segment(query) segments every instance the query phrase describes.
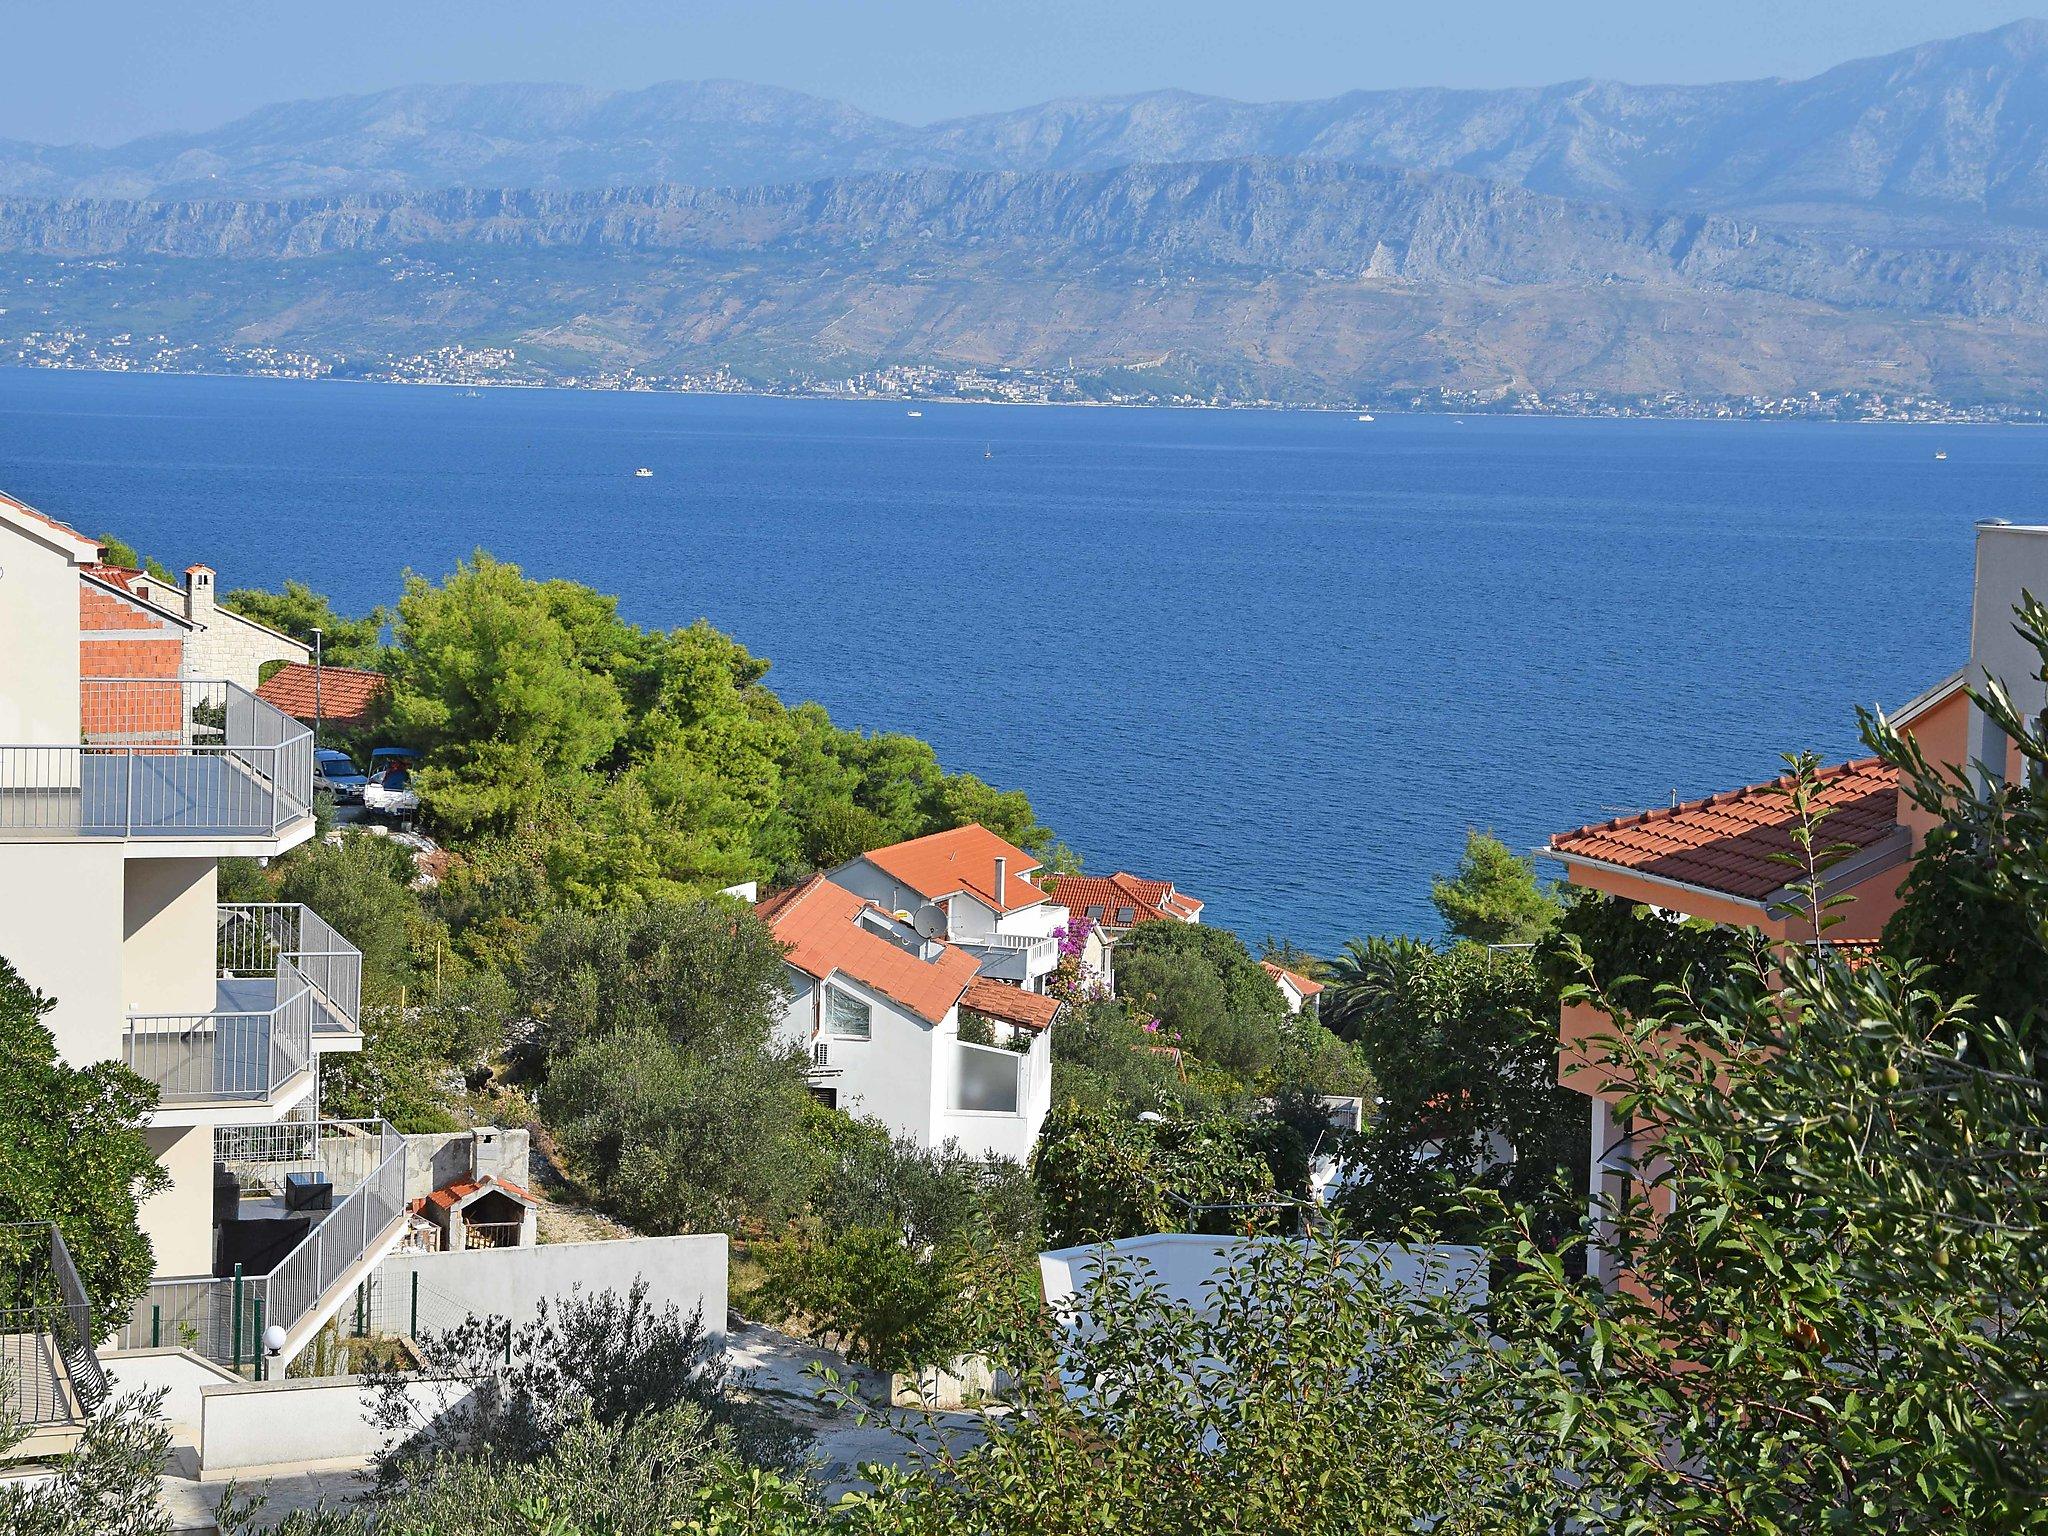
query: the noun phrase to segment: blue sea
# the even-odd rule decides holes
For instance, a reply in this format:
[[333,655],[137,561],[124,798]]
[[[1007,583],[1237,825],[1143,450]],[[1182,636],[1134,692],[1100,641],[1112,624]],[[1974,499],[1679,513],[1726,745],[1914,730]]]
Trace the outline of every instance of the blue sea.
[[0,487],[89,532],[116,532],[173,565],[212,563],[224,588],[304,579],[352,612],[393,597],[406,568],[437,577],[474,548],[617,594],[631,620],[668,627],[704,616],[771,660],[784,698],[821,700],[840,723],[926,736],[949,766],[1020,788],[1090,868],[1168,877],[1209,902],[1209,920],[1327,952],[1353,934],[1436,930],[1427,888],[1477,826],[1528,849],[1553,830],[1770,776],[1785,750],[1856,753],[1854,705],[1900,703],[1966,656],[1974,520],[2040,518],[2048,433],[2015,429],[1384,416],[1367,425],[1346,414],[980,407],[613,394],[0,371]]

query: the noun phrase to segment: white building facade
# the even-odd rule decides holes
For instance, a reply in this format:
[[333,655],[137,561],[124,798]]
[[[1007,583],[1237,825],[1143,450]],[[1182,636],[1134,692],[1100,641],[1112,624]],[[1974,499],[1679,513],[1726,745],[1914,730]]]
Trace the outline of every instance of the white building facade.
[[819,875],[794,889],[771,896],[755,909],[784,946],[790,996],[778,1040],[808,1056],[814,1093],[831,1106],[876,1120],[927,1148],[954,1141],[972,1155],[993,1154],[1020,1161],[1028,1157],[1051,1103],[1051,1030],[1059,1008],[1055,1000],[980,975],[977,957],[954,945],[925,937],[898,917]]
[[[95,542],[15,501],[0,497],[0,952],[54,1007],[46,1018],[60,1056],[73,1066],[119,1060],[154,1085],[158,1098],[146,1135],[170,1182],[140,1212],[159,1278],[133,1318],[99,1320],[126,1343],[184,1343],[253,1371],[257,1338],[271,1322],[286,1329],[288,1359],[332,1311],[360,1266],[403,1227],[403,1144],[387,1126],[322,1126],[312,1112],[320,1055],[360,1048],[360,954],[311,910],[282,904],[224,905],[217,899],[219,859],[278,856],[313,835],[311,735],[233,682],[183,676],[177,632],[91,574],[100,554]],[[247,1250],[240,1281],[220,1267],[238,1242]],[[223,1203],[217,1168],[234,1177],[237,1199]],[[121,676],[132,663],[152,675]]]

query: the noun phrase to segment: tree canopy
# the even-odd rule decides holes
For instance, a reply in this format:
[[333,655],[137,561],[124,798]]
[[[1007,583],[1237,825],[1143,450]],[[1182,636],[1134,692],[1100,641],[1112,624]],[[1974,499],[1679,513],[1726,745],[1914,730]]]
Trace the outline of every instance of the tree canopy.
[[1528,944],[1542,938],[1555,923],[1562,907],[1553,888],[1538,880],[1532,859],[1516,855],[1493,834],[1469,830],[1461,859],[1453,875],[1433,880],[1430,898],[1451,937],[1488,945]]
[[97,1315],[111,1326],[125,1320],[129,1305],[145,1291],[153,1270],[152,1246],[137,1224],[140,1204],[170,1182],[142,1134],[157,1098],[155,1087],[117,1061],[101,1061],[76,1069],[59,1059],[53,1034],[43,1021],[56,1003],[27,984],[8,961],[0,957],[0,1133],[0,1222],[54,1223],[62,1235]]

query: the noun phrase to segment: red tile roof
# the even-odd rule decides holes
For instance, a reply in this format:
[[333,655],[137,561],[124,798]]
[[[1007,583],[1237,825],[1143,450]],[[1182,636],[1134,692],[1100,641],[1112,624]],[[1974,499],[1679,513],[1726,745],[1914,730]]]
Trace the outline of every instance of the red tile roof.
[[[1797,869],[1772,857],[1793,851],[1794,818],[1786,792],[1792,781],[1784,777],[1669,808],[1661,808],[1555,835],[1549,851],[1567,858],[1587,860],[1752,901],[1768,897],[1798,878]],[[1896,771],[1872,757],[1824,769],[1819,803],[1831,809],[1816,831],[1822,845],[1847,845],[1860,852],[1892,835],[1897,825]]]
[[975,958],[962,950],[944,945],[933,960],[922,959],[859,921],[862,912],[882,910],[832,882],[818,873],[794,888],[773,894],[756,905],[755,911],[785,948],[788,964],[821,981],[836,971],[892,999],[928,1022],[939,1023],[960,999],[979,968]]
[[493,1178],[482,1181],[468,1179],[458,1180],[431,1192],[420,1204],[431,1204],[443,1210],[451,1210],[467,1198],[486,1190],[502,1191],[529,1205],[537,1205],[539,1201],[537,1197],[522,1187],[507,1180]]
[[[373,708],[389,688],[388,678],[383,673],[372,670],[327,665],[319,669],[318,704],[323,720],[343,726],[367,723]],[[303,721],[313,720],[316,706],[315,667],[290,661],[257,688],[258,696],[287,714]]]
[[1051,1025],[1060,1008],[1059,1002],[1052,997],[1025,991],[1019,987],[986,977],[976,976],[968,985],[962,1001],[965,1006],[985,1015],[1034,1031],[1043,1030]]
[[[1143,922],[1167,919],[1192,922],[1205,903],[1176,890],[1170,882],[1148,879],[1120,871],[1108,876],[1059,876],[1051,885],[1051,898],[1077,917],[1087,917],[1089,907],[1099,907],[1102,915],[1094,919],[1098,924],[1123,929]],[[1133,915],[1128,919],[1120,918],[1119,913],[1128,907]]]
[[1271,961],[1262,961],[1261,965],[1277,982],[1284,977],[1304,998],[1314,996],[1324,989],[1324,984]]
[[[1026,877],[1039,866],[1034,858],[978,824],[971,824],[867,852],[865,858],[896,880],[932,901],[965,890],[1004,913],[1045,902],[1047,894]],[[999,857],[1006,859],[1006,889],[998,895],[995,889],[995,861]]]

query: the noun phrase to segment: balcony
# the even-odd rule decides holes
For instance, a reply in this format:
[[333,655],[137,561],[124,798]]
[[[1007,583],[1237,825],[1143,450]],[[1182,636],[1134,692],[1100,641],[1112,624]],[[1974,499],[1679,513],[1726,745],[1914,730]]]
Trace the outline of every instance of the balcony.
[[[266,1375],[294,1356],[396,1244],[405,1227],[405,1138],[383,1121],[301,1121],[215,1128],[214,1159],[238,1181],[232,1190],[215,1190],[216,1252],[230,1223],[245,1240],[252,1229],[276,1228],[275,1261],[244,1262],[241,1273],[154,1281],[117,1335],[121,1348],[184,1346],[244,1374]],[[259,1340],[271,1325],[282,1329],[287,1342],[276,1363],[264,1360]],[[304,1198],[309,1185],[320,1188],[320,1198],[309,1204]]]
[[312,994],[314,1049],[351,1044],[360,1033],[363,958],[359,950],[309,908],[293,903],[258,904],[222,904],[218,909],[218,967],[223,980],[274,979],[280,962],[287,963]]
[[980,962],[979,973],[985,976],[1021,983],[1027,983],[1056,969],[1059,957],[1059,941],[1056,937],[994,933],[970,939],[956,939],[951,942],[975,955]]
[[135,1014],[127,1020],[126,1062],[134,1071],[158,1085],[161,1108],[267,1103],[310,1066],[320,1050],[359,1048],[362,956],[311,910],[296,904],[232,904],[219,907],[217,996],[212,1011],[194,1014]]
[[0,837],[10,840],[149,839],[178,842],[272,841],[311,816],[314,744],[309,729],[233,683],[174,679],[81,679],[79,744],[0,744]]

